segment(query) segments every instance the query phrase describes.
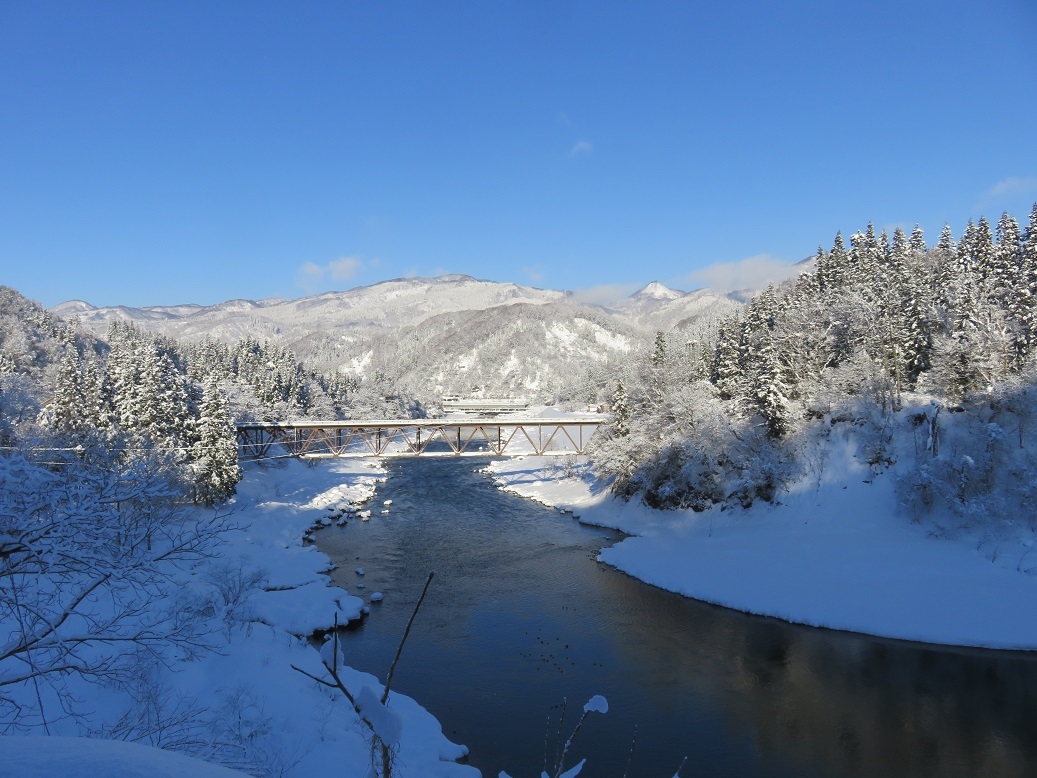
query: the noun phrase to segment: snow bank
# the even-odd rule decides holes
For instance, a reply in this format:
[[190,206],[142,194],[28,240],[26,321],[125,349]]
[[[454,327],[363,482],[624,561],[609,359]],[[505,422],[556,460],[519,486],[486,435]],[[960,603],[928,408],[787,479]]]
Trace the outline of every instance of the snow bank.
[[[212,603],[213,623],[224,627],[208,637],[215,650],[171,658],[154,669],[155,678],[143,678],[147,721],[170,721],[177,730],[160,733],[130,732],[125,736],[145,742],[192,742],[192,752],[252,774],[292,776],[333,775],[361,778],[371,770],[370,733],[340,691],[322,686],[293,669],[293,665],[318,678],[326,677],[320,654],[306,639],[316,631],[359,617],[364,601],[330,585],[328,557],[302,539],[326,515],[370,499],[384,475],[379,466],[356,460],[342,460],[311,467],[293,460],[268,469],[250,465],[229,510],[235,527],[221,537],[217,556],[181,571],[183,595],[193,603]],[[0,738],[0,775],[194,776],[200,778],[242,774],[141,745],[70,737],[103,734],[134,702],[118,689],[88,684],[72,675],[66,682],[86,712],[79,719],[69,716],[50,723],[52,733],[69,738]],[[447,740],[437,720],[413,700],[393,693],[379,721],[389,735],[397,724],[398,760],[395,776],[478,776],[476,769],[456,763],[468,750]],[[369,686],[380,697],[382,688],[375,678],[344,667],[339,670],[354,689]]]
[[22,778],[52,778],[56,776],[104,776],[108,778],[180,778],[189,775],[193,778],[239,778],[248,774],[218,766],[173,752],[129,742],[71,737],[24,736],[20,737],[0,737],[0,774]]
[[1037,576],[1021,572],[1028,544],[1007,545],[995,562],[977,549],[985,540],[976,534],[959,533],[953,537],[933,538],[932,523],[914,523],[899,512],[894,491],[894,471],[878,475],[853,456],[852,446],[830,449],[825,478],[799,484],[779,496],[777,504],[756,503],[749,509],[662,512],[615,499],[593,479],[585,465],[576,477],[568,477],[548,458],[497,460],[488,468],[501,488],[573,512],[585,523],[617,529],[632,536],[601,552],[598,559],[648,583],[710,603],[808,625],[929,643],[1004,649],[1037,650],[1037,619],[1031,618],[1037,597]]

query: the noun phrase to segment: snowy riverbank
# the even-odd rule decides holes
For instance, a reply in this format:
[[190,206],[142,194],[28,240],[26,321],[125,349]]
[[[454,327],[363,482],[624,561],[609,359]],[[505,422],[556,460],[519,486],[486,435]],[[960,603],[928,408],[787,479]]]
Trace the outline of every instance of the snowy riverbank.
[[[293,664],[317,676],[326,676],[318,653],[305,639],[316,630],[359,617],[366,601],[329,585],[327,556],[302,540],[313,525],[369,498],[384,475],[380,466],[361,460],[341,460],[310,467],[293,460],[266,469],[249,465],[230,509],[237,527],[222,538],[218,556],[184,575],[184,587],[206,590],[212,585],[224,594],[223,632],[210,636],[217,649],[178,661],[151,681],[156,695],[147,712],[155,720],[169,718],[166,730],[138,742],[182,751],[186,740],[195,744],[186,750],[215,762],[230,762],[252,774],[294,776],[326,775],[366,776],[370,770],[371,750],[367,731],[339,691],[322,688],[291,668]],[[438,722],[414,700],[393,693],[388,703],[403,723],[396,761],[396,776],[478,776],[476,769],[456,763],[468,750],[446,739]],[[101,737],[130,701],[120,692],[80,683],[75,694],[93,710],[87,719],[56,721],[49,728],[53,735]],[[0,765],[36,750],[35,775],[55,774],[47,756],[52,750],[42,739],[0,738]],[[78,769],[87,775],[95,765],[98,775],[148,752],[121,750],[114,746],[82,749]],[[355,695],[368,685],[380,695],[382,687],[375,677],[346,668],[341,674]]]
[[593,479],[586,466],[568,470],[557,458],[534,457],[494,461],[488,469],[502,488],[572,512],[583,522],[618,529],[632,536],[603,551],[598,559],[648,583],[711,603],[809,625],[929,643],[1007,649],[1037,650],[1037,576],[1022,572],[1037,563],[1031,532],[993,537],[985,530],[958,532],[951,537],[933,537],[940,516],[916,524],[899,511],[894,491],[897,466],[877,475],[856,457],[851,440],[843,439],[830,445],[822,478],[812,474],[779,495],[776,504],[758,502],[748,509],[666,512],[615,499]]

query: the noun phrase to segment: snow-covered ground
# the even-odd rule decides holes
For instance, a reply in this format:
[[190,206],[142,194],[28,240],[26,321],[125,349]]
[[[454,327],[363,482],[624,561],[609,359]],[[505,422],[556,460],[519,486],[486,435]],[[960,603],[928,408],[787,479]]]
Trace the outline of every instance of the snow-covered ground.
[[102,776],[110,778],[181,778],[188,775],[194,778],[241,778],[247,774],[208,763],[204,761],[154,747],[121,741],[55,736],[0,737],[0,775],[21,778],[52,778],[56,776]]
[[[305,639],[316,630],[359,617],[366,601],[328,584],[329,558],[302,540],[312,526],[369,498],[384,475],[380,466],[368,460],[342,460],[311,467],[293,460],[268,469],[249,465],[232,506],[234,521],[241,527],[225,535],[218,559],[211,561],[205,578],[224,577],[225,582],[248,581],[228,609],[225,633],[214,637],[218,650],[189,661],[179,661],[160,681],[163,699],[148,709],[153,717],[173,716],[178,705],[188,702],[215,726],[228,729],[219,736],[223,750],[209,759],[227,761],[227,742],[240,747],[233,759],[253,774],[295,776],[332,775],[366,777],[372,761],[368,732],[340,691],[323,688],[291,668],[293,664],[317,677],[327,677],[319,654]],[[170,757],[103,744],[107,741],[47,740],[0,736],[0,775],[218,775],[222,772],[187,769]],[[413,700],[393,692],[388,703],[402,724],[395,776],[478,776],[478,770],[456,763],[468,750],[447,740],[435,718]],[[127,702],[119,692],[86,685],[76,691],[93,712],[87,719],[52,723],[50,734],[68,736],[84,735],[83,726],[97,727],[118,715]],[[368,687],[380,696],[383,689],[377,678],[345,667],[339,672],[354,696]],[[82,758],[73,772],[65,771],[70,752]],[[32,762],[36,773],[7,769]]]
[[636,501],[618,501],[593,479],[585,465],[574,470],[553,459],[532,457],[494,461],[488,468],[502,488],[571,512],[583,522],[622,530],[632,536],[601,552],[601,561],[656,586],[711,603],[809,625],[929,643],[1009,649],[1037,650],[1037,576],[1023,572],[1037,564],[1031,556],[1032,532],[991,540],[987,531],[958,532],[952,537],[933,537],[941,517],[914,523],[899,510],[894,490],[897,467],[877,475],[855,456],[851,439],[831,445],[822,478],[812,474],[780,495],[775,504],[757,502],[749,510],[655,511]]

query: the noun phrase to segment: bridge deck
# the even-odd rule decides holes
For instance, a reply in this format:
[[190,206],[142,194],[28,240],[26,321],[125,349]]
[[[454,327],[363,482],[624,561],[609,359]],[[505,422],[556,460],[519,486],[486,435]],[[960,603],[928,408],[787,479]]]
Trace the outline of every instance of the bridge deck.
[[458,419],[307,421],[275,422],[237,425],[239,455],[243,458],[264,458],[276,447],[295,457],[390,457],[413,456],[503,456],[584,454],[588,443],[605,419],[599,418],[520,419],[503,417],[494,419]]

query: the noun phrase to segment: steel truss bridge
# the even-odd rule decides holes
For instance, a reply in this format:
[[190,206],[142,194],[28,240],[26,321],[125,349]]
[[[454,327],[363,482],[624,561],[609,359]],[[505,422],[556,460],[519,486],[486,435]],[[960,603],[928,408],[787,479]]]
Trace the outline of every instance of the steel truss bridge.
[[605,420],[584,418],[564,419],[530,419],[499,418],[471,420],[461,419],[315,422],[311,421],[246,424],[237,426],[238,451],[241,459],[256,459],[282,455],[311,458],[350,457],[479,456],[564,455],[585,454],[587,444]]

